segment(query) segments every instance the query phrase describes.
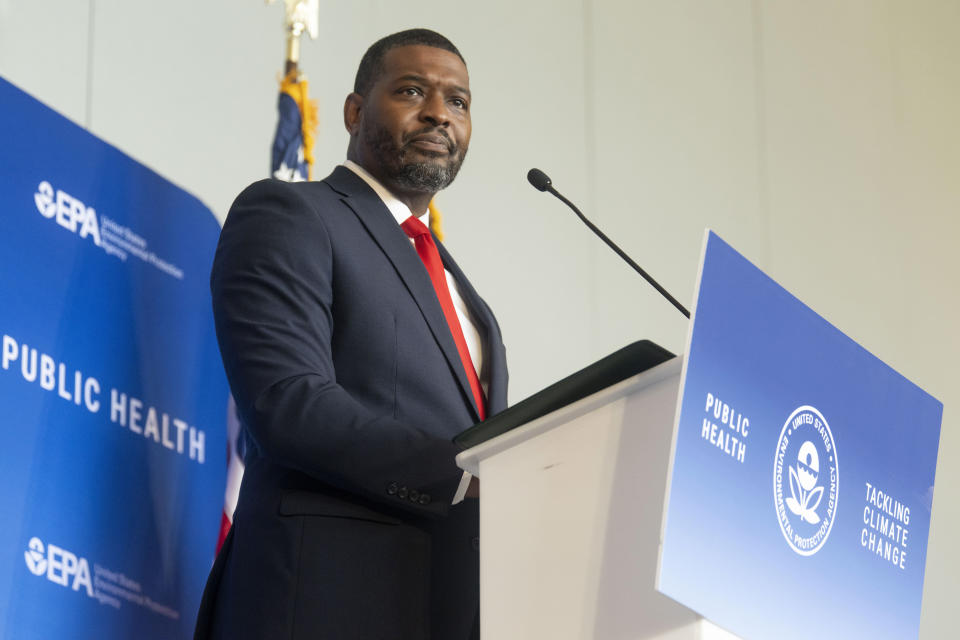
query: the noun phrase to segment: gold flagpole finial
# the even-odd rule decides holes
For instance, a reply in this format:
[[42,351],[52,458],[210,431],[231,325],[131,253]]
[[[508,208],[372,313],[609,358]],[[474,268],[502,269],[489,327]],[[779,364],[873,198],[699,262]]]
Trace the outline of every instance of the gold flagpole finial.
[[[319,0],[284,0],[285,8],[285,28],[288,34],[287,41],[286,64],[285,74],[296,69],[300,59],[300,37],[305,31],[311,39],[317,39],[319,32]],[[266,0],[266,4],[272,4],[277,0]]]

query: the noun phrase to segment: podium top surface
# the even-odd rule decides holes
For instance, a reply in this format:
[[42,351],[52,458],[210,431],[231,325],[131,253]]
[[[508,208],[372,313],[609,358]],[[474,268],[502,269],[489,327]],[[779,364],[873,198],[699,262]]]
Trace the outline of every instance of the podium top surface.
[[456,436],[453,441],[463,448],[468,449],[572,403],[675,357],[670,352],[649,340],[642,340],[630,344],[592,364],[570,375],[482,422],[467,429]]
[[675,357],[612,384],[552,411],[515,426],[477,444],[456,456],[457,466],[478,476],[480,461],[576,418],[607,404],[671,377],[679,377],[681,372],[683,357]]

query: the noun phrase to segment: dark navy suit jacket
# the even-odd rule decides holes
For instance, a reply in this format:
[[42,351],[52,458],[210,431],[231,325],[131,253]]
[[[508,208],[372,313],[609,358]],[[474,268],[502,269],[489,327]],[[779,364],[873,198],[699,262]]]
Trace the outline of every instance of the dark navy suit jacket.
[[[232,530],[210,574],[198,619],[197,638],[461,639],[476,634],[478,614],[478,517],[475,499],[450,506],[462,473],[455,465],[452,437],[479,419],[455,344],[427,273],[414,248],[378,196],[351,170],[339,166],[326,180],[306,183],[257,182],[238,196],[226,220],[216,254],[211,279],[216,330],[226,371],[247,436],[246,469]],[[455,278],[483,339],[483,368],[489,382],[488,414],[505,409],[507,377],[504,346],[494,316],[443,247],[439,247],[446,268]]]

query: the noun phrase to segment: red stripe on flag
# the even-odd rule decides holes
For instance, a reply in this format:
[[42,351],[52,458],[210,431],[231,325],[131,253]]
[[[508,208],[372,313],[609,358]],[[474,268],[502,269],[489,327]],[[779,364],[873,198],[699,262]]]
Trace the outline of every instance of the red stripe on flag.
[[218,554],[226,538],[231,526],[231,522],[226,513],[227,512],[222,512],[220,528],[216,550],[217,554]]

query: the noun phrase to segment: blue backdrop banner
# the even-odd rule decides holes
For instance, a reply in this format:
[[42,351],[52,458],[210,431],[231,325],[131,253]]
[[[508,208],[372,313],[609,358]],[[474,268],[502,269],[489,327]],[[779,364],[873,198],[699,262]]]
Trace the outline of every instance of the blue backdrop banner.
[[213,214],[199,201],[0,78],[0,207],[4,230],[0,237],[0,407],[5,441],[0,458],[0,636],[7,638],[189,638],[204,582],[212,562],[223,497],[225,453],[224,429],[228,392],[215,341],[207,282],[219,228]]
[[711,232],[707,236],[684,372],[663,532],[658,589],[717,624],[750,640],[829,638],[905,639],[917,637],[943,405],[826,322]]

